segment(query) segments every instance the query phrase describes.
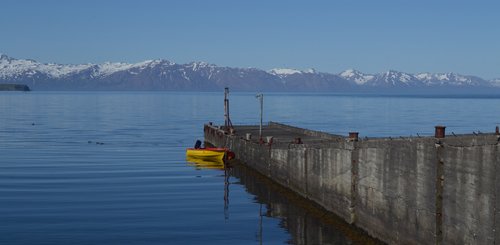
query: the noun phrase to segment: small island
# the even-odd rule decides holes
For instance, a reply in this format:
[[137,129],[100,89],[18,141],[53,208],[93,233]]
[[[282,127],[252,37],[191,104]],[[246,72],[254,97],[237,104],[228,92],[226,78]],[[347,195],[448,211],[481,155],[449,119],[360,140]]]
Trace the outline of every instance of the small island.
[[31,90],[27,85],[19,84],[0,84],[0,91],[31,91]]

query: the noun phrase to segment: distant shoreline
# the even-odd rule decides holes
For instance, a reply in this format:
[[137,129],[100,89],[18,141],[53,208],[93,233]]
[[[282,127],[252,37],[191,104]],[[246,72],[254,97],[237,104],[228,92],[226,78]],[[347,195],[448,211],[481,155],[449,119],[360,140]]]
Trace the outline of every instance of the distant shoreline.
[[21,84],[0,84],[0,91],[31,91],[31,90],[27,85]]

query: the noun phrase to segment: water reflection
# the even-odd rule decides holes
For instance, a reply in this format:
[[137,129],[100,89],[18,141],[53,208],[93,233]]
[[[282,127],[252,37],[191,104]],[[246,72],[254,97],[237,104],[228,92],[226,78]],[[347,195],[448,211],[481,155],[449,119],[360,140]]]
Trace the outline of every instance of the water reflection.
[[229,219],[231,177],[236,178],[238,184],[244,186],[247,192],[255,196],[256,202],[259,203],[259,209],[258,230],[256,235],[256,239],[259,244],[263,244],[263,234],[266,230],[263,227],[263,217],[275,218],[279,218],[281,227],[288,231],[291,236],[290,243],[302,245],[313,244],[382,244],[358,229],[348,224],[339,218],[323,209],[317,205],[274,183],[270,180],[257,172],[235,161],[226,164],[227,169],[222,161],[210,161],[187,157],[188,164],[198,169],[217,169],[224,173],[224,218],[227,222]]
[[229,182],[231,168],[225,168],[224,171],[224,217],[226,222],[229,218],[229,190],[230,180]]
[[191,157],[187,155],[186,160],[188,163],[188,165],[190,165],[196,168],[197,169],[215,169],[224,170],[224,162],[221,160],[215,160],[211,159],[209,160]]
[[194,167],[198,170],[205,169],[213,169],[220,170],[224,171],[224,219],[227,221],[229,218],[229,189],[231,172],[232,168],[225,168],[224,161],[211,159],[209,160],[198,158],[186,156],[186,160],[189,165]]
[[[255,171],[236,162],[232,162],[230,170],[226,170],[225,201],[229,198],[229,183],[227,179],[228,174],[239,179],[239,183],[245,187],[247,192],[255,195],[256,201],[260,203],[259,216],[259,230],[257,236],[261,245],[264,230],[262,226],[262,218],[267,217],[280,218],[280,225],[288,231],[292,237],[290,243],[302,245],[311,244],[383,244],[380,242],[370,237],[362,231],[350,225],[316,205],[308,201],[294,193],[274,183],[265,177]],[[225,205],[230,204],[228,199]]]

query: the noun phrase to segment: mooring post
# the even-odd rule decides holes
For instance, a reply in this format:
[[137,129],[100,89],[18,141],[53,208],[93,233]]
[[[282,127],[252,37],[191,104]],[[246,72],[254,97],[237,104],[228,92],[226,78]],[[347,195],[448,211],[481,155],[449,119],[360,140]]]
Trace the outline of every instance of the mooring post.
[[435,210],[436,214],[435,239],[435,244],[443,244],[443,197],[445,180],[444,161],[444,148],[441,139],[445,138],[445,126],[437,125],[439,126],[435,126],[436,149],[436,154],[437,162],[436,171],[435,194]]
[[350,146],[351,154],[351,184],[350,203],[348,209],[350,216],[348,220],[347,220],[349,224],[354,224],[357,220],[356,205],[358,198],[358,186],[359,178],[358,174],[359,170],[359,147],[358,149],[359,132],[349,132],[348,140]]
[[435,138],[445,138],[445,128],[447,127],[439,125],[437,126],[435,126]]
[[349,132],[349,141],[358,141],[359,132]]

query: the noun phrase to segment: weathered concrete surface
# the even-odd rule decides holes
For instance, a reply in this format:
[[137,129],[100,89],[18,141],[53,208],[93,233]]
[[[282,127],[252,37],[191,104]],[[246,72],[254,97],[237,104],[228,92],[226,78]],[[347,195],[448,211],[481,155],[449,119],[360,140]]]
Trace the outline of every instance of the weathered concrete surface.
[[358,197],[355,206],[357,217],[357,224],[367,230],[376,237],[380,237],[390,243],[399,244],[435,244],[436,213],[435,206],[436,159],[435,154],[434,139],[410,139],[406,140],[400,139],[395,140],[383,139],[378,140],[359,142],[359,177],[357,193]]
[[494,222],[495,226],[494,227],[495,235],[494,239],[497,244],[500,243],[500,227],[498,227],[500,224],[500,181],[500,177],[496,177],[500,174],[498,171],[500,170],[498,166],[499,163],[500,165],[500,145],[499,147],[497,143],[496,152],[496,158],[495,163],[496,161],[495,178],[495,199],[494,206],[495,204]]
[[[205,126],[205,140],[215,145],[228,147],[236,153],[236,157],[243,161],[249,166],[276,182],[317,203],[329,211],[365,230],[370,234],[390,244],[485,244],[500,243],[499,218],[500,202],[497,197],[500,192],[500,185],[497,180],[498,173],[496,165],[500,163],[498,137],[494,134],[470,136],[453,136],[442,139],[431,137],[397,138],[373,139],[354,141],[341,136],[292,127],[281,124],[272,123],[264,128],[264,136],[274,136],[273,141],[269,143],[259,142],[257,126],[235,126],[236,133],[231,135],[213,126]],[[245,139],[246,132],[255,136],[250,140]],[[302,144],[297,144],[297,138],[301,139]]]
[[497,166],[500,162],[498,160],[498,142],[495,137],[480,136],[478,137],[464,137],[460,139],[451,139],[443,142],[444,154],[442,159],[444,168],[443,209],[443,240],[448,243],[460,244],[488,244],[499,243],[500,240],[495,240],[495,231],[497,227],[495,223],[495,213],[497,193],[496,186],[498,173]]
[[345,148],[344,142],[335,144],[326,145],[320,148],[306,148],[307,154],[306,153],[307,163],[305,181],[307,188],[306,197],[319,203],[328,210],[337,210],[336,214],[340,216],[350,223],[354,222],[351,211],[348,209],[337,207],[347,207],[351,206],[351,154],[349,150]]

